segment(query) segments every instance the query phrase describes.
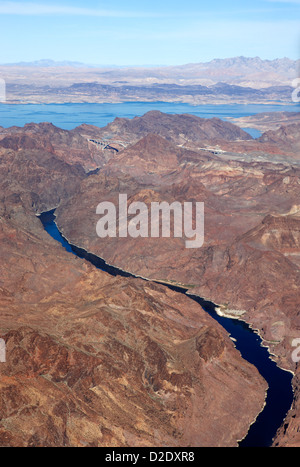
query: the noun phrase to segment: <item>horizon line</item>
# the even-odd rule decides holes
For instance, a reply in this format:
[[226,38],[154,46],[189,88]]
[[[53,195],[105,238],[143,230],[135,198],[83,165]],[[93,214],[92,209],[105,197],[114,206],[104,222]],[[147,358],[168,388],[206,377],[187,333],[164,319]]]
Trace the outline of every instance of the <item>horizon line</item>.
[[[286,56],[282,57],[272,58],[262,58],[259,56],[248,56],[239,55],[223,58],[215,57],[209,60],[205,61],[196,61],[183,63],[173,64],[130,64],[126,65],[110,64],[95,64],[82,62],[80,61],[64,59],[60,60],[57,60],[49,58],[45,59],[29,60],[23,60],[16,62],[10,62],[0,63],[0,66],[32,66],[43,67],[43,62],[45,62],[45,67],[58,66],[64,67],[65,66],[83,67],[100,68],[136,68],[153,67],[151,68],[160,67],[172,67],[192,65],[201,64],[208,64],[216,60],[223,61],[231,60],[236,59],[248,59],[246,60],[258,59],[262,61],[273,62],[279,60],[289,60],[292,62],[296,62],[300,60],[300,59],[294,59]],[[53,63],[53,65],[46,65],[47,61],[49,63]]]

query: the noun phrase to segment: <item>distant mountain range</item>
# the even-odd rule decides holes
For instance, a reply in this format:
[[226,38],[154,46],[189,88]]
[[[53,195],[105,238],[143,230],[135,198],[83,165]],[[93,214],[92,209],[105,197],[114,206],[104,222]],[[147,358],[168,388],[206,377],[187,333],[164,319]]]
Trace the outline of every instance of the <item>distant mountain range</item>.
[[57,61],[50,59],[41,59],[33,61],[23,61],[19,62],[9,63],[0,64],[0,66],[19,67],[34,67],[39,68],[60,67],[64,67],[85,68],[124,68],[124,66],[121,66],[109,64],[89,64],[81,62],[64,60],[62,61]]
[[104,64],[91,64],[75,61],[64,60],[62,61],[57,61],[50,59],[41,59],[33,61],[25,61],[10,63],[0,64],[0,66],[12,66],[45,67],[62,67],[66,66],[70,67],[74,67],[123,68],[165,68],[173,69],[183,67],[189,69],[196,67],[210,68],[247,67],[261,67],[261,65],[267,66],[268,65],[270,69],[287,68],[294,67],[296,62],[299,66],[300,60],[296,61],[286,57],[270,60],[266,59],[262,59],[259,57],[249,57],[240,56],[231,58],[219,59],[217,58],[207,62],[196,62],[180,65],[167,66],[159,65],[139,65],[141,66],[133,65],[123,66]]
[[31,67],[66,67],[64,66],[71,67],[83,67],[90,66],[83,63],[74,61],[56,61],[49,59],[39,59],[41,60],[32,61],[28,62],[24,61],[13,63],[6,63],[2,65],[7,66],[12,66]]
[[258,57],[241,57],[222,59],[215,59],[205,63],[194,63],[172,66],[133,66],[123,67],[103,65],[87,65],[81,62],[65,61],[56,61],[49,59],[0,65],[0,77],[6,81],[8,101],[15,103],[26,102],[120,102],[131,100],[182,102],[197,104],[212,102],[217,103],[240,102],[264,103],[276,101],[291,102],[293,79],[300,77],[300,60],[292,60],[288,58],[282,58],[271,60],[263,60]]

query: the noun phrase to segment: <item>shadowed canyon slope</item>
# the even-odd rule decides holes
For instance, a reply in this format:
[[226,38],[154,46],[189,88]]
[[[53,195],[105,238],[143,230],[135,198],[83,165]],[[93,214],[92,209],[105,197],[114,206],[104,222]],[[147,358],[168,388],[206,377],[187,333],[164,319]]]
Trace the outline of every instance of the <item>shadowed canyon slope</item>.
[[[182,196],[192,197],[195,190],[205,198],[214,210],[218,197],[194,177],[188,161],[194,166],[198,153],[181,149],[153,134],[122,153],[107,153],[86,144],[84,138],[45,124],[6,129],[0,144],[0,248],[1,252],[0,277],[0,336],[6,342],[6,363],[0,363],[0,446],[236,446],[264,405],[266,383],[253,366],[243,360],[225,331],[194,301],[161,285],[135,278],[113,277],[68,253],[45,232],[36,214],[60,205],[59,220],[71,238],[88,249],[93,248],[91,231],[86,238],[81,221],[90,214],[93,192],[98,187],[104,198],[115,196],[119,188],[139,196],[143,189],[145,198],[152,199],[155,182],[157,198],[174,197],[178,189]],[[133,157],[141,178],[134,179],[134,173],[123,173],[122,168]],[[101,164],[108,173],[87,176],[85,172]],[[132,249],[126,267],[135,262],[141,269],[145,256],[136,259]],[[152,254],[158,263],[160,251],[168,257],[168,241],[166,250],[161,244]],[[199,154],[201,163],[211,165],[207,153]],[[156,147],[165,164],[148,149]],[[137,154],[143,148],[144,158]],[[67,211],[75,217],[63,216]],[[144,178],[146,186],[139,185]],[[78,211],[73,212],[75,201]],[[220,218],[225,217],[220,208]]]

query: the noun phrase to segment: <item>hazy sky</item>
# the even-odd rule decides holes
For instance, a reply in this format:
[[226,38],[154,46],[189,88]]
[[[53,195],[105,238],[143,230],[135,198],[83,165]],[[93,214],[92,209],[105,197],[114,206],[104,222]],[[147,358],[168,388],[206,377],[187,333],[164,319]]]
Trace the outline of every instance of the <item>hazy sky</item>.
[[0,58],[0,63],[36,60],[46,58],[57,60],[70,60],[93,64],[138,65],[158,64],[163,65],[182,64],[243,55],[250,57],[258,56],[268,59],[287,57],[295,59],[300,58],[300,0],[211,0],[206,2],[199,0],[105,0],[101,1],[91,0],[4,1],[0,1],[0,35],[2,44]]

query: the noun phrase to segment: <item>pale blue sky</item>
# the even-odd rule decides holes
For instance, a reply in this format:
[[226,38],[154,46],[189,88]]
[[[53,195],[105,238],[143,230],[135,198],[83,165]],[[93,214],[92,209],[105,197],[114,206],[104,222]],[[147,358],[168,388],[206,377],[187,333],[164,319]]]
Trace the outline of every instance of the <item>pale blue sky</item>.
[[1,44],[0,63],[36,60],[46,58],[57,60],[70,60],[93,64],[130,65],[174,65],[242,55],[250,57],[259,56],[265,59],[288,57],[294,59],[300,58],[300,0],[211,0],[206,2],[199,0],[101,0],[62,0],[0,1],[0,30]]

